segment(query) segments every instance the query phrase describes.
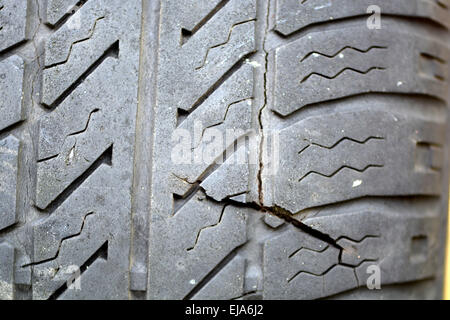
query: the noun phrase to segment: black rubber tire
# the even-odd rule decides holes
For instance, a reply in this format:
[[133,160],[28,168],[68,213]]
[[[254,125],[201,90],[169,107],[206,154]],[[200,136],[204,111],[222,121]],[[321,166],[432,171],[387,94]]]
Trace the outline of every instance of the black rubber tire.
[[303,0],[126,0],[0,0],[0,245],[0,299],[440,299],[442,292],[448,194],[449,132],[448,126],[450,17],[448,0]]

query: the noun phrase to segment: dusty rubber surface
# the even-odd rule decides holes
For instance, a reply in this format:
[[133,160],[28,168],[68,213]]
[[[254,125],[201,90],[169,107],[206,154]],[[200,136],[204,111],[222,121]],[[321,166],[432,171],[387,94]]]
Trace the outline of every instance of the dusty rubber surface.
[[[286,0],[0,0],[0,299],[362,299],[441,298],[448,190],[448,100],[450,3],[446,0],[378,0],[374,1]],[[381,290],[369,289],[374,269],[379,271]],[[380,26],[366,10],[374,5],[381,10]]]

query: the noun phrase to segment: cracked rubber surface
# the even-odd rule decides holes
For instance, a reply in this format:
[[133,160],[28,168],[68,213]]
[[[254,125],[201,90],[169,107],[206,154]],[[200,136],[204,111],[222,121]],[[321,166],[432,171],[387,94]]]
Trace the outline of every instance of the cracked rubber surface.
[[[443,0],[386,1],[272,0],[129,0],[0,0],[0,239],[0,299],[435,299],[441,297],[448,186],[448,102],[450,2]],[[377,4],[381,9],[381,29],[367,28],[367,7]],[[172,161],[183,135],[189,136],[187,162]],[[366,285],[373,265],[380,269],[381,290],[369,290]]]

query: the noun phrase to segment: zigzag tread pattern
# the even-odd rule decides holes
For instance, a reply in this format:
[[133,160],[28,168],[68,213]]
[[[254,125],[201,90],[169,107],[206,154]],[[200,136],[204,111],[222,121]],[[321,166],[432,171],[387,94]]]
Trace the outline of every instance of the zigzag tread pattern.
[[[383,285],[422,280],[436,272],[436,260],[427,255],[444,231],[438,226],[444,214],[438,204],[446,201],[441,188],[443,182],[439,177],[447,127],[448,74],[449,48],[441,39],[448,39],[448,7],[437,1],[416,1],[418,6],[412,9],[407,1],[395,3],[384,1],[373,3],[362,1],[352,5],[346,2],[277,0],[274,8],[276,16],[269,31],[268,82],[269,111],[265,112],[263,126],[279,129],[278,164],[276,174],[271,173],[271,154],[264,160],[262,177],[263,203],[292,224],[280,235],[270,238],[264,245],[264,283],[262,297],[269,299],[314,299],[328,297],[344,292],[341,296],[365,295],[356,289],[365,285],[368,278],[366,270],[379,268],[393,271]],[[371,5],[379,5],[390,18],[385,20],[381,31],[358,27],[358,21],[364,24],[372,12],[365,11]],[[432,24],[436,33],[419,31],[420,24]],[[322,247],[310,243],[309,236],[322,238]],[[431,194],[437,196],[428,212],[425,203]],[[403,226],[402,233],[397,233],[395,225]],[[430,109],[436,110],[437,117],[430,116]],[[404,216],[408,206],[412,207],[410,214]],[[405,272],[395,272],[400,264]],[[399,32],[391,32],[397,23]],[[400,157],[410,158],[409,165]],[[377,225],[369,225],[372,218]],[[426,18],[417,20],[404,17]]]
[[[114,297],[121,299],[127,298],[129,283],[129,267],[127,259],[118,259],[120,250],[129,251],[130,215],[131,192],[119,192],[121,188],[132,190],[133,146],[136,119],[139,63],[139,49],[133,45],[140,35],[142,8],[140,0],[134,0],[125,4],[121,1],[51,1],[47,3],[47,17],[42,18],[50,25],[51,34],[46,37],[42,75],[41,105],[51,109],[40,117],[39,122],[36,193],[36,207],[44,216],[33,223],[33,259],[23,266],[33,266],[32,295],[33,299],[102,299]],[[74,294],[65,284],[73,275],[78,272],[88,285]]]
[[[223,278],[231,280],[222,293],[215,293],[219,297],[235,298],[243,294],[243,275],[245,263],[238,251],[247,241],[246,231],[247,209],[225,203],[231,198],[245,197],[248,187],[249,166],[245,160],[241,167],[233,164],[234,158],[241,154],[245,158],[248,149],[241,139],[252,127],[253,107],[254,67],[246,63],[246,59],[255,49],[255,39],[256,1],[218,1],[210,3],[187,0],[180,3],[166,2],[163,8],[161,25],[163,30],[178,16],[181,29],[173,30],[161,39],[161,51],[170,46],[172,55],[163,54],[159,63],[160,68],[168,77],[163,79],[158,101],[160,105],[171,105],[176,111],[159,119],[178,118],[169,130],[176,132],[188,132],[193,139],[186,145],[190,156],[186,164],[168,164],[170,175],[169,186],[175,200],[172,206],[163,205],[167,214],[162,224],[158,223],[151,225],[153,237],[172,240],[154,242],[150,241],[150,256],[159,258],[160,264],[150,257],[150,298],[198,299],[217,286]],[[207,148],[213,134],[225,137],[226,130],[235,130],[238,134],[218,148],[212,156],[193,163],[195,156]],[[180,7],[197,5],[202,7],[203,12],[193,17],[180,16]],[[162,267],[174,263],[180,271],[167,273]],[[170,70],[176,60],[180,68]],[[169,246],[172,254],[162,254]],[[168,92],[169,84],[177,92]],[[155,143],[156,148],[162,144],[157,139]],[[231,272],[239,272],[235,279]],[[188,84],[177,87],[176,83]],[[157,158],[164,155],[156,152]],[[179,224],[185,225],[182,231]]]

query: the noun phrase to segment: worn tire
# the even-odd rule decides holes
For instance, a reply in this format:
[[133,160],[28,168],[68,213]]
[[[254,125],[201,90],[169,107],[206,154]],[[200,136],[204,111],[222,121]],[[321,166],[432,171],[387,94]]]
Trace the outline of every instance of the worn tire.
[[365,299],[432,299],[441,298],[448,201],[448,102],[450,4],[448,0],[341,0],[154,0],[0,0],[0,299]]

